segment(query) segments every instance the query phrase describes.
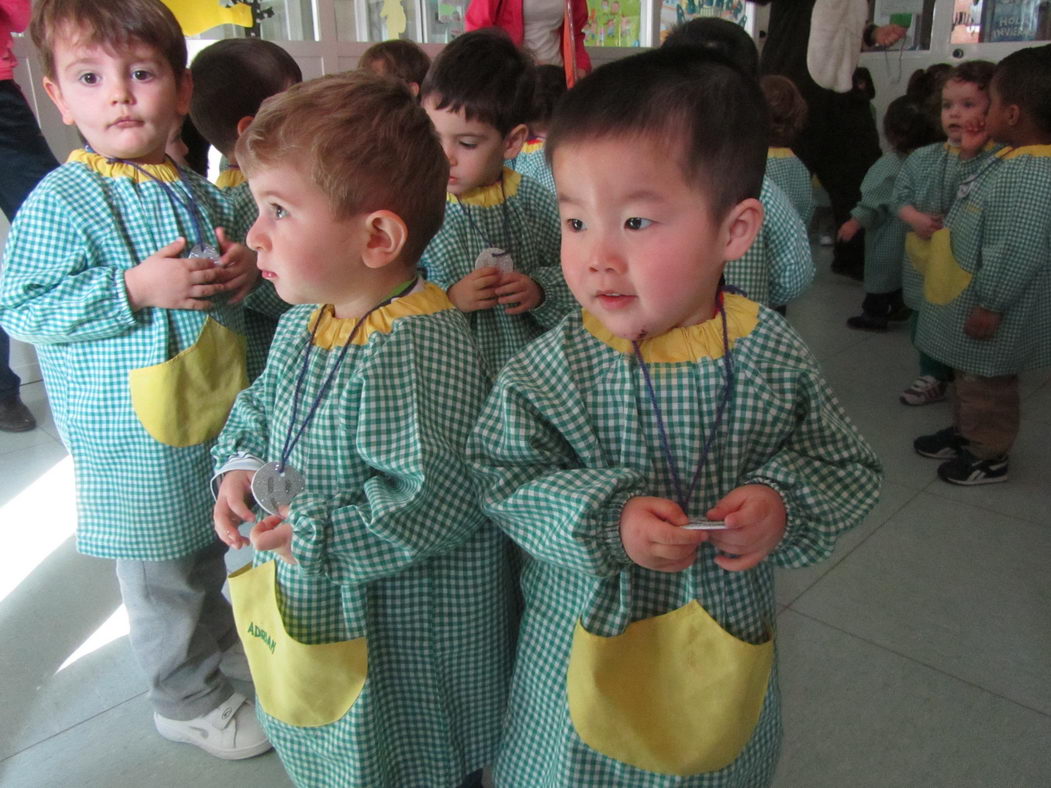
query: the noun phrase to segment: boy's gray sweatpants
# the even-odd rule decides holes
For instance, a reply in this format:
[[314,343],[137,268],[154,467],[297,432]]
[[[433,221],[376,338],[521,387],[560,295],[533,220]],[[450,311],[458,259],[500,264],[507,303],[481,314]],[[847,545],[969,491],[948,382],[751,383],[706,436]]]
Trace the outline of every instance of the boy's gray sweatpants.
[[165,561],[116,560],[116,571],[129,620],[131,646],[149,682],[148,697],[155,711],[165,717],[178,720],[190,720],[206,714],[226,701],[236,691],[219,669],[222,652],[238,639],[230,606],[221,592],[226,576],[224,557],[227,547],[217,540],[210,546],[191,556]]

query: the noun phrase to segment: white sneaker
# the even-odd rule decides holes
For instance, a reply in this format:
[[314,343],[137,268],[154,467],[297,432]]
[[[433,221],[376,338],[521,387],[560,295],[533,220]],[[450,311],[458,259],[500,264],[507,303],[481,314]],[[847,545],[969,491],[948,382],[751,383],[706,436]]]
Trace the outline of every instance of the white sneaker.
[[239,693],[235,693],[227,701],[206,715],[187,721],[173,720],[154,713],[155,727],[162,737],[172,741],[192,744],[219,758],[233,760],[249,758],[264,753],[272,748],[255,715],[254,704]]
[[938,402],[946,399],[948,384],[929,375],[921,375],[912,382],[908,388],[903,391],[899,397],[900,402],[907,405],[918,406]]
[[234,644],[223,652],[220,667],[222,673],[231,679],[247,682],[252,681],[249,665],[242,642],[238,639]]

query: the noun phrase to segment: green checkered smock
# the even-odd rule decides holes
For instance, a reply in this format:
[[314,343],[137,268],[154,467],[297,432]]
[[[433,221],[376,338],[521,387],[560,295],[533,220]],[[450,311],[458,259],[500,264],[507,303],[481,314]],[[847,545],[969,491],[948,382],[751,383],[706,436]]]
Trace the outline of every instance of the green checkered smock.
[[[924,298],[917,327],[917,345],[923,352],[957,369],[977,376],[994,377],[1051,365],[1051,309],[1047,308],[1051,285],[1051,145],[1001,149],[995,156],[987,158],[976,176],[960,185],[961,194],[945,219],[951,234],[952,252],[960,268],[974,276],[967,288],[949,304],[937,305]],[[977,341],[966,336],[962,327],[975,305],[1004,315],[994,338]]]
[[[937,143],[914,150],[904,161],[895,180],[894,193],[895,212],[904,206],[910,205],[920,211],[945,217],[954,203],[961,181],[977,173],[988,159],[1000,148],[992,142],[976,157],[967,161],[960,161],[958,147],[945,143]],[[918,311],[922,304],[923,276],[910,259],[907,248],[903,256],[902,277],[903,300],[910,308]],[[912,232],[906,224],[906,235]]]
[[[248,377],[251,382],[260,375],[265,365],[279,317],[290,307],[277,294],[272,283],[260,278],[244,301],[245,311],[244,317],[247,346],[247,360]],[[218,181],[223,194],[231,204],[236,223],[234,230],[238,238],[247,238],[247,233],[258,217],[258,209],[247,182],[239,169],[230,168],[222,173]]]
[[[278,603],[288,634],[309,645],[365,637],[368,645],[368,675],[361,695],[343,718],[322,727],[297,728],[258,711],[265,729],[297,786],[456,787],[465,776],[492,761],[498,742],[513,657],[513,581],[508,565],[509,541],[482,516],[464,459],[464,446],[489,386],[463,316],[434,284],[426,284],[371,314],[348,348],[346,343],[356,320],[334,318],[331,307],[294,306],[282,317],[265,373],[239,397],[214,452],[219,467],[238,451],[276,462],[290,430],[299,427],[328,374],[336,369],[330,388],[287,461],[305,476],[306,488],[291,505],[295,566],[277,560]],[[314,320],[321,320],[305,373],[297,419],[292,418],[296,390]],[[272,553],[260,553],[256,565],[272,559]]]
[[778,306],[786,304],[801,294],[814,279],[814,267],[807,232],[800,217],[783,191],[768,177],[764,177],[760,197],[765,213],[762,226],[750,249],[738,260],[727,261],[724,273],[726,283],[742,292],[751,299],[768,306]]
[[517,158],[505,161],[505,166],[535,180],[554,195],[557,190],[551,169],[546,160],[545,153],[545,141],[541,139],[532,139],[525,142]]
[[880,157],[866,173],[861,185],[861,198],[850,214],[865,230],[864,288],[867,293],[889,293],[902,288],[902,263],[907,225],[897,217],[897,206],[894,200],[895,182],[903,161],[901,154],[891,151]]
[[[182,447],[168,446],[151,437],[137,417],[129,389],[129,372],[165,362],[194,345],[209,317],[240,335],[244,332],[241,306],[218,305],[212,312],[148,308],[132,312],[124,284],[124,273],[181,235],[194,244],[195,227],[187,207],[170,197],[165,187],[124,163],[111,164],[97,154],[77,149],[68,162],[45,177],[20,209],[6,243],[0,292],[0,321],[11,335],[36,346],[55,422],[75,464],[78,507],[77,549],[86,554],[113,559],[165,560],[188,556],[213,542],[212,501],[206,486],[211,473],[210,442]],[[183,202],[194,204],[207,241],[215,245],[214,226],[232,226],[229,206],[214,187],[194,173],[165,165],[142,165],[176,191]],[[207,403],[178,401],[181,392],[172,391],[172,403],[194,408]]]
[[[646,772],[591,750],[575,731],[567,706],[566,678],[574,627],[579,619],[588,631],[601,636],[621,634],[630,623],[672,611],[696,599],[734,636],[755,644],[774,635],[773,566],[801,567],[828,557],[840,533],[858,524],[877,500],[881,471],[878,459],[842,411],[806,346],[779,315],[737,295],[725,296],[735,374],[732,398],[687,514],[699,517],[734,488],[751,483],[767,484],[782,494],[788,514],[787,534],[768,560],[749,572],[726,573],[714,564],[712,547],[703,545],[692,568],[676,574],[646,570],[630,562],[619,539],[619,515],[627,500],[636,496],[676,497],[644,379],[628,343],[611,336],[594,317],[577,311],[518,355],[502,371],[469,443],[469,458],[482,489],[485,510],[526,552],[522,581],[525,605],[505,738],[496,765],[496,784],[508,788],[650,786],[759,786],[770,782],[780,748],[781,724],[775,667],[758,725],[741,755],[725,770],[680,778]],[[693,476],[704,436],[710,433],[725,386],[721,319],[717,318],[642,342],[673,453],[683,477]]]
[[526,314],[508,315],[501,306],[469,313],[466,316],[492,378],[512,355],[574,308],[576,304],[563,278],[560,263],[560,221],[554,196],[532,179],[505,168],[499,183],[473,190],[459,198],[448,194],[444,223],[425,251],[420,262],[430,280],[446,290],[473,271],[476,259],[483,250],[494,247],[510,251],[516,269],[540,284],[545,297],[538,307]]
[[814,200],[810,172],[800,159],[788,148],[769,148],[765,175],[783,190],[802,220],[804,227],[809,227],[814,211]]

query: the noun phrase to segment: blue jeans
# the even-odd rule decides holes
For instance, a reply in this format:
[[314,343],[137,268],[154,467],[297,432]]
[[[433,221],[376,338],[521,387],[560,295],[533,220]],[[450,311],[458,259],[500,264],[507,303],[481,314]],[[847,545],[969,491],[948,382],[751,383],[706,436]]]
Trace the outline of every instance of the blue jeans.
[[[0,80],[0,206],[9,221],[13,221],[15,213],[42,177],[58,165],[39,128],[36,119],[17,84],[12,80]],[[10,368],[9,359],[10,342],[6,333],[0,328],[0,401],[18,395],[20,379]]]

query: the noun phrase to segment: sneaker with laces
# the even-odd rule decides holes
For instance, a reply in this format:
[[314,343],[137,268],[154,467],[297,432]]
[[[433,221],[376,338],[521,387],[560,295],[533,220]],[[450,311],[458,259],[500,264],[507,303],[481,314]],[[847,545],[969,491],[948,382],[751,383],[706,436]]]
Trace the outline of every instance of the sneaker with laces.
[[948,386],[947,381],[942,381],[930,375],[921,375],[912,382],[909,387],[902,392],[899,399],[904,404],[914,406],[924,405],[945,400]]
[[981,459],[976,457],[966,449],[962,449],[957,457],[942,464],[938,469],[938,476],[944,481],[955,485],[970,486],[1003,482],[1008,480],[1008,459],[1006,455],[991,459]]
[[967,440],[953,427],[949,427],[932,434],[921,436],[915,439],[913,445],[916,452],[922,456],[935,459],[952,459],[958,457],[967,444]]
[[169,719],[154,712],[155,727],[162,737],[175,742],[192,744],[217,757],[228,760],[235,760],[253,757],[271,749],[271,745],[256,718],[254,704],[240,693],[235,693],[225,702],[207,714],[197,718],[185,721]]

